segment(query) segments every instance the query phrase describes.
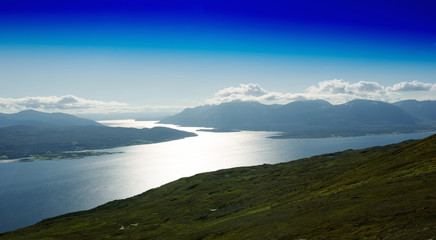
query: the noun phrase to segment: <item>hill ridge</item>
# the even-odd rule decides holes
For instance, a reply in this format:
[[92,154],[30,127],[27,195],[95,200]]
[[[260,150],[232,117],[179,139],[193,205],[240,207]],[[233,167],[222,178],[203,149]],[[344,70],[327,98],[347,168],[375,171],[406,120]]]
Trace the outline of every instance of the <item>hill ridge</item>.
[[81,118],[68,114],[58,112],[54,113],[47,113],[34,110],[25,110],[17,113],[9,114],[0,113],[0,127],[6,127],[24,125],[30,126],[51,127],[77,126],[86,126],[90,125],[97,126],[103,126],[103,125],[92,120]]

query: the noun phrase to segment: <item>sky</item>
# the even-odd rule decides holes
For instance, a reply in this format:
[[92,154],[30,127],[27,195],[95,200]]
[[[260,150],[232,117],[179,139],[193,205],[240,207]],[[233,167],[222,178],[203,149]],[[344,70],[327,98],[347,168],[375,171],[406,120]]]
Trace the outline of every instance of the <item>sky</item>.
[[115,0],[95,1],[91,0],[55,1],[1,0],[0,5],[0,112],[10,113],[27,109],[78,114],[99,113],[125,113],[176,112],[188,107],[238,100],[260,101],[266,104],[284,104],[295,100],[324,99],[336,105],[358,98],[393,102],[407,99],[436,100],[436,4],[434,0],[422,1],[371,1],[255,1],[179,1],[171,0],[151,1]]

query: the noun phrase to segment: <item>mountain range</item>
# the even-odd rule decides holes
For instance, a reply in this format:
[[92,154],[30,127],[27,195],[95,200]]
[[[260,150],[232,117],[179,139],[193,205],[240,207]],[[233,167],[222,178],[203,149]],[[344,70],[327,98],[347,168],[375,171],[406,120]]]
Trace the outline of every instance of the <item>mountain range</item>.
[[410,100],[398,102],[393,104],[379,101],[363,100],[355,100],[339,105],[334,105],[322,100],[293,101],[285,105],[267,105],[256,102],[247,102],[237,101],[212,105],[207,105],[194,108],[188,108],[178,114],[165,118],[159,122],[187,126],[211,127],[220,131],[229,130],[279,131],[284,133],[283,136],[296,137],[323,137],[335,135],[347,136],[384,133],[421,131],[436,129],[436,101],[420,101]]

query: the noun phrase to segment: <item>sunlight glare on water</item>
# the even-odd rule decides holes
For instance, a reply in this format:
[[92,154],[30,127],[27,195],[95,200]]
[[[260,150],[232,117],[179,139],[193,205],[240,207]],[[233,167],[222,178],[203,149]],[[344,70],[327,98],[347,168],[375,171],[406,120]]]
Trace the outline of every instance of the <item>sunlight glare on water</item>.
[[[128,152],[128,154],[118,154],[110,156],[110,158],[123,158],[123,164],[127,164],[135,167],[124,168],[121,166],[116,167],[124,171],[118,171],[118,178],[128,181],[134,178],[139,184],[128,184],[122,189],[127,192],[137,192],[141,187],[141,190],[152,188],[177,179],[183,177],[190,176],[199,173],[240,166],[246,166],[255,165],[263,162],[266,155],[274,158],[269,151],[271,146],[264,145],[266,139],[268,144],[281,141],[266,138],[276,134],[269,132],[242,132],[220,133],[198,131],[199,127],[182,127],[154,122],[146,121],[122,120],[120,121],[101,121],[99,122],[114,127],[129,127],[140,128],[158,126],[169,127],[186,131],[195,132],[199,136],[156,144],[123,147],[112,150],[117,151]],[[283,161],[282,157],[279,161]]]

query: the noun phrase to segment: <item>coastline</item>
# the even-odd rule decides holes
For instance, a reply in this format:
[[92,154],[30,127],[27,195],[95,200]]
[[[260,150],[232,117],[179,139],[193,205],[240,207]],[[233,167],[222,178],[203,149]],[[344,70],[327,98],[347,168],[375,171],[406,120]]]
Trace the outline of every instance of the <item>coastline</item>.
[[124,153],[122,152],[104,152],[92,150],[84,150],[82,151],[71,151],[59,153],[37,155],[26,157],[14,159],[2,159],[1,158],[0,163],[23,162],[31,162],[47,160],[64,160],[79,159],[87,157],[95,156],[99,156],[115,154]]

